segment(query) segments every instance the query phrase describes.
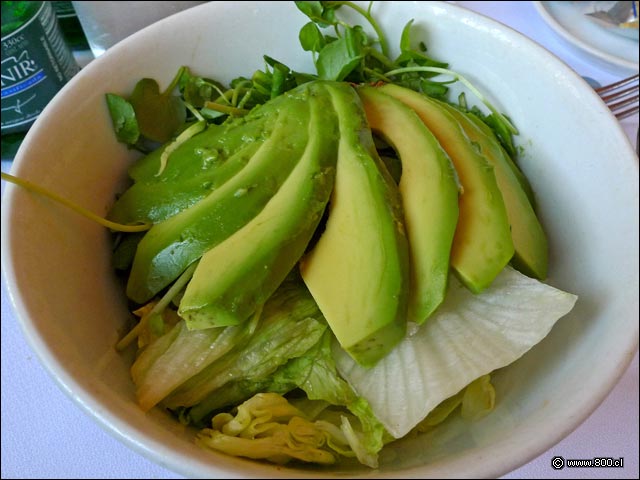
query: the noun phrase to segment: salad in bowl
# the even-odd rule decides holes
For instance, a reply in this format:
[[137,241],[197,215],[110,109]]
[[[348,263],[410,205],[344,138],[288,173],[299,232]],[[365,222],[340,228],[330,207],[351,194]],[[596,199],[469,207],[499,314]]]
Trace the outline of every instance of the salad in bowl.
[[[526,370],[539,379],[531,350],[544,353],[558,343],[547,341],[560,319],[580,308],[579,289],[559,287],[573,284],[558,273],[567,261],[558,257],[557,218],[549,213],[548,190],[522,136],[528,124],[508,88],[503,102],[475,70],[438,53],[438,42],[423,40],[411,16],[387,32],[374,4],[343,2],[298,2],[287,5],[287,15],[300,19],[296,39],[306,64],[264,51],[260,69],[212,69],[184,60],[169,73],[137,67],[126,83],[108,85],[99,95],[111,132],[99,141],[116,143],[126,153],[104,216],[89,215],[99,224],[108,266],[122,314],[108,361],[125,364],[137,423],[158,417],[186,436],[200,463],[223,457],[241,457],[309,472],[387,470],[438,461],[450,444],[467,435],[494,444],[514,408],[512,390]],[[30,183],[20,171],[7,179],[87,213],[80,203],[49,194],[52,188]],[[492,425],[483,440],[482,427]]]

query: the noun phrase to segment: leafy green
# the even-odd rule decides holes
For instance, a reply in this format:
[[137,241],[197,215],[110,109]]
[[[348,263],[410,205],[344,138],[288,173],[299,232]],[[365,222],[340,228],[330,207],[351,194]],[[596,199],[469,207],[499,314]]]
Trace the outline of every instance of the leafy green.
[[[385,442],[391,440],[385,429],[373,414],[368,403],[356,395],[352,389],[338,374],[331,353],[332,334],[328,329],[319,341],[302,356],[292,359],[270,376],[252,383],[247,381],[234,383],[219,390],[191,409],[188,415],[190,420],[197,422],[204,416],[204,412],[220,408],[221,400],[230,405],[236,405],[255,394],[249,403],[260,402],[267,392],[280,395],[298,388],[307,393],[305,398],[292,397],[290,403],[299,407],[295,416],[303,418],[306,428],[336,433],[326,439],[328,445],[341,455],[349,457],[356,456],[361,463],[377,468],[378,454]],[[227,413],[215,416],[212,422],[214,429],[206,429],[198,435],[208,447],[226,451],[225,444],[235,442],[227,438],[222,444],[223,435],[230,435],[221,424],[222,419],[231,420],[231,416]],[[255,458],[256,454],[251,446],[257,443],[263,448],[273,448],[282,438],[268,440],[264,439],[259,442],[238,442],[239,455]],[[285,432],[289,429],[284,425],[279,425],[273,435],[289,437]],[[280,406],[288,405],[285,399],[271,396]],[[247,405],[237,407],[238,414]],[[305,421],[314,419],[315,425]],[[289,422],[294,417],[286,417]],[[257,458],[266,458],[266,454]]]
[[[302,355],[316,344],[328,328],[315,303],[302,282],[294,277],[285,281],[267,302],[261,312],[240,326],[211,328],[190,331],[183,320],[142,350],[131,369],[139,403],[146,409],[160,402],[174,410],[197,406],[193,415],[184,414],[185,419],[196,424],[215,409],[237,404],[271,384],[278,385],[278,391],[284,393],[296,387],[294,382],[281,376],[276,381],[271,375],[291,359]],[[145,318],[151,313],[152,308],[158,310],[157,304],[139,313]]]
[[186,102],[197,108],[202,108],[209,101],[214,101],[218,98],[224,95],[225,87],[219,82],[213,79],[208,78],[195,75],[191,73],[190,69],[185,67],[180,77],[178,86],[185,102]]
[[112,121],[114,131],[119,142],[133,145],[137,143],[140,136],[140,130],[134,109],[131,103],[126,100],[122,97],[118,95],[107,93],[106,98],[107,104]]
[[[394,60],[390,56],[387,38],[371,14],[372,1],[367,10],[349,1],[322,1],[318,2],[296,2],[297,8],[312,21],[301,28],[299,39],[303,50],[312,52],[319,79],[344,80],[356,83],[374,83],[380,81],[391,82],[445,101],[449,84],[460,81],[483,102],[490,111],[490,115],[481,115],[482,120],[493,129],[508,153],[514,159],[516,154],[511,136],[518,131],[507,118],[488,102],[484,95],[461,75],[448,69],[448,64],[434,59],[426,54],[427,48],[422,42],[414,49],[411,33],[414,20],[410,20],[403,29],[399,43],[400,53]],[[376,37],[371,40],[361,26],[348,24],[338,18],[337,11],[342,7],[351,8],[363,17],[372,28]],[[322,29],[331,28],[336,36],[322,33]],[[451,80],[437,80],[433,78],[444,75],[450,76]],[[477,107],[473,107],[475,111],[481,112]]]
[[[357,457],[362,463],[377,467],[377,457],[384,443],[393,439],[375,416],[366,400],[359,397],[337,371],[331,349],[333,336],[312,297],[297,274],[292,273],[265,305],[263,311],[251,321],[239,326],[189,331],[183,319],[143,347],[131,369],[139,405],[146,410],[159,403],[175,411],[185,423],[201,425],[214,413],[224,408],[234,408],[253,397],[267,392],[280,395],[292,393],[298,389],[305,392],[306,398],[291,397],[291,401],[306,413],[295,415],[308,422],[315,422],[330,438],[326,443],[339,455]],[[200,435],[211,448],[220,448],[221,434],[206,430]],[[147,318],[158,306],[150,304],[137,314]],[[279,404],[287,404],[286,400],[278,400]],[[263,440],[257,444],[270,443]],[[303,422],[309,429],[311,424]]]
[[316,63],[319,79],[340,81],[344,80],[354,69],[366,55],[365,47],[367,38],[361,28],[348,28],[343,36],[325,45],[319,53]]
[[486,115],[476,107],[472,107],[470,112],[477,116],[487,125],[493,130],[501,145],[512,159],[517,156],[517,151],[514,145],[513,140],[512,133],[505,122],[497,115],[493,113]]
[[[299,11],[311,20],[301,27],[298,37],[302,50],[312,53],[316,72],[298,72],[272,57],[264,55],[265,68],[256,70],[250,77],[240,76],[231,81],[228,88],[216,80],[194,74],[186,67],[181,67],[165,92],[160,93],[158,84],[153,79],[143,79],[138,82],[130,98],[108,99],[115,106],[110,109],[118,140],[141,150],[147,149],[145,141],[165,142],[186,128],[194,119],[185,106],[200,120],[218,124],[225,122],[228,118],[246,115],[252,109],[306,82],[321,79],[361,83],[392,82],[445,101],[449,84],[459,81],[463,83],[486,104],[491,113],[485,116],[477,107],[471,107],[496,134],[511,157],[516,157],[512,136],[518,132],[506,117],[495,109],[484,96],[460,75],[448,69],[448,64],[430,57],[425,44],[421,42],[414,46],[412,35],[413,19],[404,26],[399,43],[400,54],[395,58],[391,57],[388,39],[372,14],[372,1],[367,10],[350,1],[301,1],[295,3]],[[349,24],[339,17],[340,8],[350,8],[363,18],[374,34],[371,38],[363,26]],[[171,95],[177,85],[180,95]],[[439,79],[444,74],[450,79]]]
[[270,298],[264,306],[258,327],[246,343],[237,345],[233,350],[192,377],[181,385],[163,400],[163,404],[170,408],[195,405],[229,382],[243,380],[260,381],[270,375],[289,360],[302,355],[319,341],[327,326],[313,299],[305,288],[297,282],[285,282]]
[[[139,405],[146,411],[158,403],[177,387],[231,350],[244,341],[254,332],[257,323],[255,319],[239,326],[191,331],[187,329],[185,322],[181,321],[173,327],[178,332],[172,332],[168,334],[172,341],[159,356],[153,347],[143,351],[134,364],[131,370],[132,377],[137,387],[136,394]],[[152,362],[146,357],[152,356]]]
[[149,78],[144,78],[138,81],[128,99],[112,93],[106,94],[106,99],[117,140],[130,146],[139,147],[140,142],[143,138],[155,142],[163,143],[171,139],[173,135],[182,128],[187,118],[185,104],[182,96],[172,94],[183,75],[186,67],[181,67],[172,81],[165,91],[161,93],[157,81]]
[[293,459],[320,464],[333,464],[337,460],[328,447],[336,445],[346,449],[347,442],[344,436],[335,434],[336,430],[323,422],[312,422],[307,419],[304,413],[293,406],[283,397],[275,393],[260,393],[238,406],[236,416],[224,412],[213,417],[212,428],[203,429],[196,438],[196,443],[201,446],[224,452],[231,455],[248,457],[255,459],[265,459],[278,464],[284,464]]
[[326,45],[326,41],[321,31],[315,23],[309,22],[302,27],[299,34],[299,41],[304,51],[319,52]]
[[[375,469],[382,446],[414,429],[426,429],[445,420],[457,409],[464,418],[478,418],[494,408],[495,394],[488,373],[515,360],[547,334],[554,322],[572,307],[575,297],[526,278],[507,268],[484,294],[472,296],[452,277],[446,302],[433,318],[372,369],[357,367],[339,347],[311,295],[297,277],[284,282],[251,319],[240,326],[190,330],[170,304],[181,298],[195,266],[191,265],[158,301],[154,300],[139,310],[140,324],[117,346],[122,349],[137,336],[139,353],[132,370],[138,401],[145,410],[158,405],[173,411],[184,423],[206,428],[197,435],[199,445],[233,454],[283,463],[292,459],[331,464],[340,456],[354,457]],[[297,35],[302,49],[312,56],[316,72],[298,72],[273,57],[263,55],[264,66],[248,76],[235,77],[227,86],[182,67],[163,93],[154,79],[140,79],[129,99],[108,93],[107,102],[118,141],[138,148],[148,140],[165,144],[130,169],[136,187],[122,196],[113,214],[127,219],[164,220],[199,201],[242,169],[264,139],[245,144],[244,139],[274,123],[260,117],[260,106],[305,83],[319,79],[357,83],[391,82],[446,101],[450,85],[459,81],[485,105],[489,115],[459,96],[457,108],[470,112],[495,132],[509,156],[516,158],[513,137],[518,131],[467,79],[427,53],[427,46],[412,39],[414,20],[406,23],[399,40],[399,55],[391,57],[388,39],[371,14],[372,4],[366,9],[350,1],[294,2],[309,20]],[[114,255],[121,269],[129,268],[139,237],[125,237]],[[365,20],[365,25],[351,25],[340,18],[340,8],[350,8]],[[392,151],[383,158],[397,179],[402,171]],[[418,368],[410,377],[405,375],[407,358]],[[469,348],[471,334],[484,348]]]
[[182,68],[172,82],[164,92],[160,94],[159,85],[154,79],[144,78],[138,81],[129,99],[135,111],[141,134],[154,141],[163,143],[169,140],[182,126],[186,119],[186,111],[184,102],[180,96],[171,95],[182,74]]
[[295,3],[298,9],[307,16],[315,23],[324,28],[332,25],[336,25],[335,9],[340,5],[336,5],[343,2],[304,1],[296,1]]
[[348,427],[340,427],[359,432],[348,442],[361,463],[377,468],[377,455],[388,438],[385,428],[377,419],[373,413],[367,401],[357,396],[351,387],[337,372],[331,349],[331,343],[334,337],[329,329],[322,339],[304,355],[292,360],[275,374],[273,380],[275,384],[285,379],[293,383],[305,392],[309,400],[322,400],[333,406],[345,406],[354,416],[347,415],[343,412],[339,415],[347,420]]

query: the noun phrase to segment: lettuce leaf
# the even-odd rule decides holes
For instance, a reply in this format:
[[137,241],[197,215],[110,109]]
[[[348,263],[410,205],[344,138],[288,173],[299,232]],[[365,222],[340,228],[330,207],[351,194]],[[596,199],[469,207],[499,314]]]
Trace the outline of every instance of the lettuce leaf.
[[[323,411],[318,417],[325,415],[326,421],[337,425],[346,437],[350,448],[360,462],[373,468],[377,468],[377,455],[384,445],[390,438],[384,427],[376,417],[367,401],[357,395],[348,383],[338,375],[330,346],[334,337],[328,329],[324,336],[318,344],[304,355],[291,361],[273,377],[275,383],[282,382],[282,378],[287,378],[306,393],[309,400],[322,400],[329,406],[337,406],[346,407],[352,415],[340,408],[334,419],[330,419],[331,413]],[[302,410],[306,412],[311,410],[305,406]],[[353,455],[342,453],[348,456]]]
[[302,412],[289,403],[284,397],[275,393],[259,393],[237,407],[237,414],[221,413],[215,416],[212,421],[212,428],[203,429],[196,437],[196,444],[203,447],[221,451],[228,454],[256,459],[265,459],[275,463],[284,464],[292,459],[321,464],[334,464],[337,457],[326,447],[336,443],[344,447],[346,443],[345,439],[332,428],[321,421],[310,422]]
[[240,344],[174,389],[162,402],[164,406],[172,409],[196,405],[230,382],[245,381],[264,382],[281,366],[285,364],[291,359],[301,356],[318,342],[328,327],[315,302],[304,285],[297,281],[286,281],[264,305],[258,325],[253,333],[244,344]]
[[[302,356],[290,360],[269,377],[257,380],[252,385],[249,381],[237,382],[226,385],[192,408],[188,414],[191,421],[197,422],[210,412],[232,398],[236,400],[250,392],[256,394],[234,410],[236,417],[229,413],[217,414],[212,421],[212,427],[202,430],[198,437],[202,446],[223,451],[230,454],[263,459],[278,463],[283,463],[292,459],[321,463],[333,463],[336,455],[355,457],[364,464],[376,469],[378,462],[378,454],[385,442],[393,439],[374,415],[366,400],[358,397],[350,386],[337,373],[331,351],[332,333],[327,329],[321,339]],[[258,404],[261,418],[255,418],[252,424],[269,419],[269,425],[258,435],[238,427],[238,422],[243,423]],[[298,387],[306,393],[306,397],[295,397],[289,402],[279,395],[289,392]],[[298,438],[304,429],[309,437],[305,440]],[[278,413],[283,410],[289,413],[281,418]]]
[[450,278],[448,293],[443,303],[426,324],[408,335],[391,353],[370,370],[361,367],[335,343],[333,350],[338,370],[360,396],[368,401],[375,415],[394,438],[401,438],[425,418],[431,410],[478,378],[515,361],[547,335],[557,320],[569,312],[575,304],[577,297],[525,276],[507,266],[488,289],[477,295],[471,294],[454,276]]
[[495,405],[495,389],[491,383],[491,379],[489,374],[480,377],[472,382],[462,390],[453,396],[446,399],[436,406],[421,422],[416,425],[413,430],[419,433],[426,432],[431,428],[445,421],[454,411],[460,407],[460,416],[468,420],[478,420],[492,411]]
[[[178,322],[159,336],[144,333],[146,340],[131,368],[131,375],[135,385],[138,403],[145,411],[158,404],[181,412],[208,397],[214,396],[218,398],[207,412],[227,405],[218,401],[228,399],[234,406],[257,392],[253,384],[268,385],[273,373],[291,359],[302,355],[319,341],[328,327],[314,300],[300,279],[291,279],[284,282],[258,313],[250,321],[238,326],[213,328],[194,331],[188,329],[184,321],[178,318]],[[233,386],[227,392],[222,393],[218,390],[228,384]],[[295,388],[296,384],[291,384],[288,389]]]
[[252,334],[257,322],[253,319],[241,325],[190,331],[184,321],[180,321],[169,333],[162,336],[158,342],[153,343],[138,356],[131,369],[132,378],[136,386],[136,394],[139,405],[146,411],[157,404],[177,387],[198,373],[230,351]]

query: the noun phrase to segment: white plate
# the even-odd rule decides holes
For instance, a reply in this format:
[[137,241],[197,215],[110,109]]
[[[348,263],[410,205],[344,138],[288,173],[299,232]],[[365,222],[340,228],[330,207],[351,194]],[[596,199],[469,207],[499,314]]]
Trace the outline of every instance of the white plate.
[[625,74],[638,72],[639,62],[638,41],[612,32],[608,30],[586,15],[594,11],[596,4],[602,9],[604,4],[612,3],[614,2],[540,1],[534,2],[537,10],[545,22],[579,55],[609,71]]

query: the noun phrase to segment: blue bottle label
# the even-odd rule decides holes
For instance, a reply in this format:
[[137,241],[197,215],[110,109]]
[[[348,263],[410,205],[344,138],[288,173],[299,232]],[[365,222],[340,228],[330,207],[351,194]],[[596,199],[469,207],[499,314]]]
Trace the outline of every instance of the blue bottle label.
[[26,131],[48,103],[58,91],[80,69],[62,36],[52,7],[49,2],[44,2],[35,16],[17,30],[2,38],[1,87],[1,118],[2,134]]

